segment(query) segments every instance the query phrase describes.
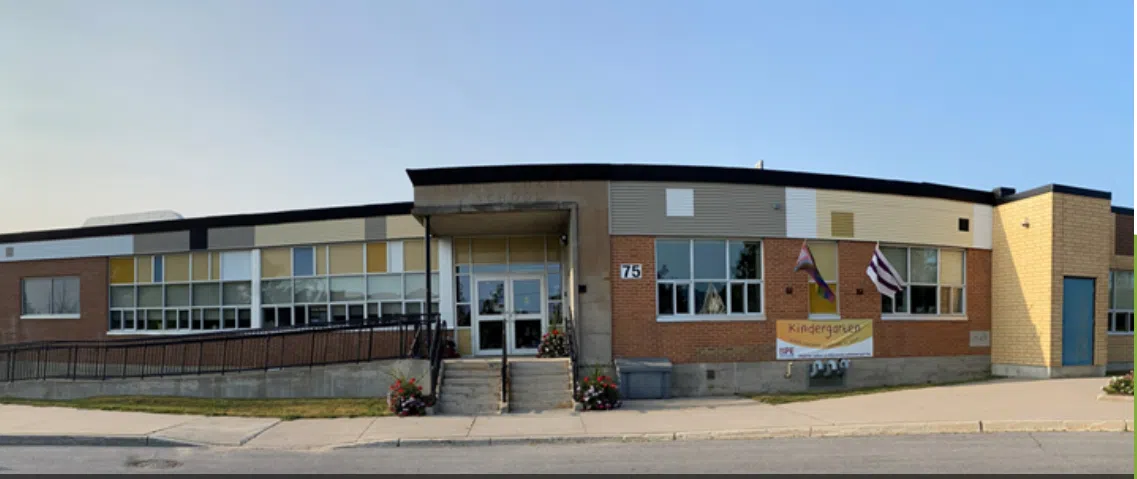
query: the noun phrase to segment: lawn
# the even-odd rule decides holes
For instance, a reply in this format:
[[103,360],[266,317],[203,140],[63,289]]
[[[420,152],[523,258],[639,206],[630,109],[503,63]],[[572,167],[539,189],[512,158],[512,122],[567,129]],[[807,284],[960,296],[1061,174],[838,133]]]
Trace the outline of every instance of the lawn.
[[0,398],[0,404],[23,405],[47,407],[65,407],[82,409],[192,415],[279,418],[287,420],[307,418],[335,418],[389,415],[385,399],[357,398],[273,399],[222,399],[158,396],[106,396],[72,400],[36,400],[12,398]]
[[994,378],[983,378],[974,380],[941,383],[874,387],[855,389],[819,391],[813,392],[752,395],[750,398],[766,404],[776,405],[820,400],[873,394],[897,391],[974,383],[986,381]]

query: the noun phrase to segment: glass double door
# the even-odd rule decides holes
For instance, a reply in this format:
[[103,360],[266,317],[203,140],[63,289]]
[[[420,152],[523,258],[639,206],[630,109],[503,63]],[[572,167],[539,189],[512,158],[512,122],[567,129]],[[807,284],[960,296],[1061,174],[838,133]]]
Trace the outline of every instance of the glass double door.
[[473,317],[473,333],[474,353],[480,355],[500,355],[504,346],[510,354],[525,355],[535,355],[546,326],[544,279],[539,275],[512,275],[504,276],[475,276],[475,297],[477,301]]

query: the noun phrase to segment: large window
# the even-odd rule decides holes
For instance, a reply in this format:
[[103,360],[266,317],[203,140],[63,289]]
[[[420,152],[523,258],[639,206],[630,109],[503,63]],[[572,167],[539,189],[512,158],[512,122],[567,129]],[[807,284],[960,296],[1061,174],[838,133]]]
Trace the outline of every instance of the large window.
[[1110,271],[1109,318],[1108,329],[1110,334],[1134,334],[1134,271]]
[[661,240],[656,240],[657,314],[662,319],[697,319],[701,317],[758,315],[762,313],[762,300],[763,296],[761,243],[757,241],[715,240]]
[[21,281],[21,316],[26,318],[77,317],[80,313],[80,282],[78,277],[57,277],[53,278],[26,278]]
[[[427,275],[422,271],[424,253],[421,239],[398,242],[365,244],[359,243],[269,249],[262,251],[261,311],[264,328],[353,321],[403,314],[425,313]],[[433,311],[439,311],[438,301],[440,289],[439,275],[433,272],[430,276]],[[401,255],[400,261],[408,271],[389,271],[389,265],[395,262],[388,258],[389,254]]]
[[157,332],[169,333],[245,329],[253,328],[251,305],[252,301],[251,251],[228,251],[224,252],[200,252],[152,256],[114,258],[110,259],[110,308],[109,331],[126,333]]
[[881,251],[907,285],[904,290],[896,295],[895,300],[882,295],[882,314],[884,318],[910,316],[930,317],[941,316],[962,316],[966,313],[965,252],[957,249],[924,248],[916,247],[890,247],[882,246]]
[[811,319],[839,319],[839,302],[840,298],[838,283],[838,245],[834,242],[809,242],[808,245],[816,266],[824,281],[828,285],[835,297],[832,302],[825,298],[819,285],[810,276],[809,280],[809,313]]

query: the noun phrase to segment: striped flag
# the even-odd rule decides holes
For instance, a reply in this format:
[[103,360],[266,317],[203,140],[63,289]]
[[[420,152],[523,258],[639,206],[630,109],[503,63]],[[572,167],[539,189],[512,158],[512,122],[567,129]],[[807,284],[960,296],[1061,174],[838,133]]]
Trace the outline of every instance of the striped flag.
[[807,245],[804,241],[794,270],[796,272],[804,270],[812,277],[817,285],[823,298],[830,302],[835,302],[835,295],[825,281],[817,268],[812,254]]
[[875,249],[874,253],[866,272],[875,285],[878,291],[883,295],[893,299],[896,294],[902,291],[905,286],[900,275],[888,261],[881,251],[878,244]]

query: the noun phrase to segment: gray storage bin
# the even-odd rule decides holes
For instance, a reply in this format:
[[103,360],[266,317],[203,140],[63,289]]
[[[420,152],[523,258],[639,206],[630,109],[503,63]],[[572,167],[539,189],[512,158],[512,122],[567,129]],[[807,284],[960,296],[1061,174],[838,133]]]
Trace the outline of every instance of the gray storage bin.
[[670,398],[671,376],[672,364],[667,358],[636,358],[632,359],[615,359],[615,367],[620,383],[621,395],[623,399],[663,399]]

